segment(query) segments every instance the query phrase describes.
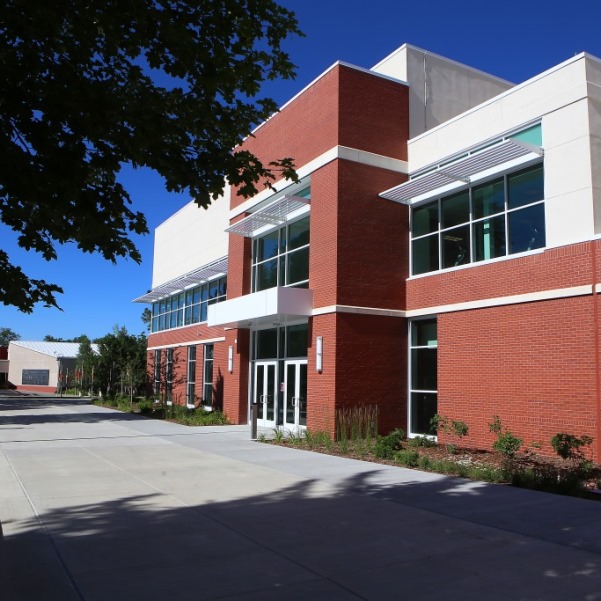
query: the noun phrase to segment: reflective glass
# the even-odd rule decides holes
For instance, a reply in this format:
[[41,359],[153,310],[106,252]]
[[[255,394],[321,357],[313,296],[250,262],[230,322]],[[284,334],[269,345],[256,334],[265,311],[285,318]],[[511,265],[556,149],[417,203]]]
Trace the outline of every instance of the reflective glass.
[[489,216],[504,211],[505,205],[504,180],[500,179],[473,188],[472,192],[472,196],[474,219]]
[[302,325],[289,326],[287,329],[287,342],[286,357],[306,357],[308,349],[308,324],[300,324]]
[[437,391],[437,347],[428,348],[415,348],[411,350],[411,364],[412,368],[411,381],[411,388],[415,390]]
[[503,214],[494,218],[481,221],[474,224],[473,229],[474,261],[479,261],[491,259],[506,255],[505,224],[505,215]]
[[438,233],[427,237],[414,240],[412,244],[412,272],[414,275],[439,270],[439,264]]
[[540,201],[544,199],[544,176],[542,164],[536,167],[528,169],[512,175],[508,176],[508,205],[510,209]]
[[265,290],[277,286],[277,259],[273,259],[257,266],[256,276],[256,291]]
[[292,250],[301,246],[309,244],[309,217],[306,217],[289,225],[288,229],[289,233],[288,250]]
[[278,255],[278,229],[256,240],[255,249],[256,247],[255,260],[258,261],[262,261]]
[[412,434],[417,434],[428,435],[432,434],[431,425],[431,420],[437,412],[437,394],[433,393],[411,393],[411,419],[410,430]]
[[258,359],[277,358],[277,344],[278,332],[277,328],[271,328],[273,329],[261,330],[256,333],[257,347],[256,351],[257,355],[256,358]]
[[469,191],[467,190],[457,194],[443,199],[441,203],[441,227],[446,228],[461,224],[469,221]]
[[435,231],[438,229],[438,201],[435,201],[416,208],[412,210],[412,233],[415,238]]
[[417,320],[411,323],[411,346],[427,346],[429,347],[436,346],[437,342],[437,320],[435,319]]
[[442,256],[442,268],[448,268],[470,263],[470,226],[467,224],[463,226],[442,232],[441,236],[443,241]]
[[288,254],[287,284],[292,284],[309,279],[309,247],[304,247],[306,248]]
[[524,252],[544,247],[546,243],[545,236],[545,228],[544,205],[542,203],[519,210],[508,213],[509,240],[509,250],[510,254]]

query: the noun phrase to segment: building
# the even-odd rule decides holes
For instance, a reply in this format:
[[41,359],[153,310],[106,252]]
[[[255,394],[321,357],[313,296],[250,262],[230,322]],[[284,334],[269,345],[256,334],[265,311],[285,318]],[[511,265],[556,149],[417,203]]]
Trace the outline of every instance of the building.
[[149,363],[157,394],[164,393],[177,403],[221,405],[233,423],[247,423],[251,402],[258,402],[260,424],[334,432],[337,409],[373,403],[379,407],[381,431],[402,427],[411,435],[430,434],[430,418],[437,413],[469,424],[469,445],[489,447],[492,439],[488,426],[495,415],[526,443],[537,442],[548,453],[550,437],[559,432],[593,436],[594,458],[601,460],[601,401],[599,323],[601,200],[601,61],[584,52],[518,86],[406,44],[369,70],[337,62],[262,124],[243,145],[264,161],[293,156],[301,183],[281,181],[246,201],[231,190],[206,213],[191,204],[157,228],[152,291],[136,301],[153,303],[153,326],[149,341]]
[[[8,348],[8,384],[19,390],[46,393],[52,393],[61,392],[61,383],[64,389],[67,382],[71,382],[74,378],[76,366],[76,360],[80,347],[79,343],[64,342],[22,341],[10,341]],[[97,353],[97,345],[92,343],[92,349]]]
[[8,346],[0,346],[0,386],[5,386],[8,382],[8,364],[9,366],[8,357]]

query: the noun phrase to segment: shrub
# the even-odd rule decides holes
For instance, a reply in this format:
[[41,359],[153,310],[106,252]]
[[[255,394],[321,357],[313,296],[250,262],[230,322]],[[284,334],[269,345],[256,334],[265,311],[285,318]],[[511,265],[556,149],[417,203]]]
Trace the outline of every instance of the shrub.
[[408,439],[407,446],[413,447],[417,447],[430,448],[436,446],[436,442],[430,438],[426,436],[418,436]]
[[507,428],[503,428],[502,423],[498,415],[495,415],[492,422],[489,423],[489,431],[497,435],[497,439],[493,444],[493,449],[500,453],[508,463],[512,462],[522,445],[523,441],[522,439],[516,436]]
[[419,458],[420,457],[418,452],[412,449],[403,449],[398,451],[394,455],[394,460],[398,463],[404,466],[409,467],[417,467]]
[[392,459],[394,456],[396,451],[400,450],[402,446],[402,442],[405,437],[405,432],[401,429],[394,429],[392,432],[385,436],[378,436],[374,449],[374,453],[376,457],[384,459]]
[[447,443],[446,447],[448,454],[456,454],[457,450],[457,443],[463,440],[469,433],[469,426],[464,421],[458,420],[453,420],[445,416],[439,414],[435,414],[430,421],[431,427],[432,430],[437,433],[442,431],[456,442]]
[[584,456],[582,448],[591,445],[593,441],[591,437],[584,435],[580,437],[563,432],[554,435],[551,440],[551,444],[556,453],[564,460],[570,460],[580,465],[584,460]]

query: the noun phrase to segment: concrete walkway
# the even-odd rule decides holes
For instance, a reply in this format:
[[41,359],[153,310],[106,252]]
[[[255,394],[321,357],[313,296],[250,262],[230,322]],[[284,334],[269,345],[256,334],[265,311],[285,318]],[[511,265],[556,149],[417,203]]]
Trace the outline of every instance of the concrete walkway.
[[8,601],[94,601],[215,600],[258,601],[428,600],[601,601],[601,503],[473,482],[251,442],[245,426],[192,428],[126,415],[71,399],[0,396],[0,516],[5,534],[1,552],[0,599]]

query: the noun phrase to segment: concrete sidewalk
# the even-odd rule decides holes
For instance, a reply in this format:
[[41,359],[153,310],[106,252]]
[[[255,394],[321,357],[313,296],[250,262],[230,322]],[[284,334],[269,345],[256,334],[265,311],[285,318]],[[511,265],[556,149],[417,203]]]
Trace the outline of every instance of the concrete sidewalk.
[[455,600],[568,601],[601,599],[601,503],[479,483],[251,442],[247,426],[193,428],[126,415],[71,399],[16,398],[0,397],[0,513],[4,534],[0,599],[13,601],[230,600],[251,601],[290,600]]

